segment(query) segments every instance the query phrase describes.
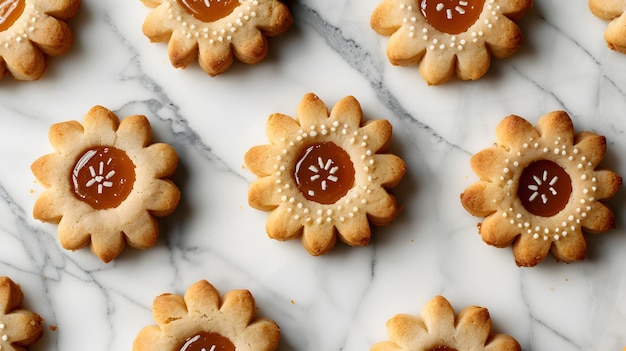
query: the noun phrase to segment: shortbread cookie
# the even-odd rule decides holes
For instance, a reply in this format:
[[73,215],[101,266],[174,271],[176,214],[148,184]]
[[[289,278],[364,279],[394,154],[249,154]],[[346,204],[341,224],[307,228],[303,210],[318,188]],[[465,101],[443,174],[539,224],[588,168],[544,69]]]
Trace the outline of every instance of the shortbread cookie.
[[517,351],[521,350],[519,343],[511,336],[504,334],[491,334],[491,320],[489,312],[485,307],[471,306],[465,308],[456,317],[452,307],[448,300],[442,296],[436,296],[423,307],[419,316],[404,314],[398,314],[387,322],[388,335],[390,340],[375,344],[369,351],[476,351],[480,350],[489,351]]
[[279,0],[142,0],[147,6],[155,8],[146,18],[143,25],[143,32],[153,42],[168,42],[168,53],[172,65],[177,68],[183,68],[197,60],[204,71],[212,77],[224,72],[230,67],[235,58],[241,62],[248,64],[254,64],[264,59],[268,53],[268,36],[275,36],[283,33],[291,26],[293,19],[287,7]]
[[365,123],[362,119],[362,110],[357,100],[350,96],[339,101],[329,113],[325,104],[314,94],[307,94],[297,108],[296,119],[278,113],[270,116],[267,123],[267,134],[270,144],[255,146],[246,153],[244,161],[249,170],[259,177],[249,187],[248,198],[250,206],[260,210],[271,211],[266,226],[267,233],[271,238],[283,241],[300,237],[307,250],[313,255],[324,254],[334,246],[337,236],[350,246],[366,246],[370,239],[370,223],[377,226],[387,225],[396,217],[398,210],[395,197],[386,190],[396,186],[405,174],[406,168],[404,160],[385,151],[392,135],[392,125],[383,119]]
[[154,321],[158,324],[145,327],[139,332],[133,344],[132,351],[190,351],[194,350],[219,351],[247,350],[254,351],[271,351],[277,348],[280,337],[280,328],[274,321],[264,318],[255,318],[256,310],[254,296],[247,290],[232,290],[220,297],[219,293],[207,280],[201,280],[189,287],[184,296],[169,293],[163,294],[155,298],[152,309]]
[[458,78],[464,80],[475,80],[481,77],[489,70],[491,54],[497,58],[503,58],[511,55],[517,51],[523,40],[521,31],[514,21],[518,21],[532,5],[532,0],[383,0],[371,15],[371,26],[379,35],[390,36],[386,52],[390,63],[394,65],[407,66],[419,64],[419,71],[424,80],[430,85],[440,84],[449,80],[455,73]]
[[58,56],[66,52],[71,46],[73,38],[71,30],[66,21],[72,18],[79,8],[80,0],[5,0],[0,2],[0,79],[7,73],[19,80],[38,80],[44,73],[47,66],[47,60],[46,55]]
[[626,53],[626,1],[622,0],[589,0],[588,4],[591,11],[594,15],[602,19],[610,21],[604,35],[605,41],[610,49],[624,53]]
[[43,333],[42,325],[43,319],[36,313],[26,309],[22,305],[24,296],[20,286],[7,277],[0,277],[0,350],[5,351],[22,351],[27,350],[29,346],[37,342],[41,337]]
[[50,128],[49,139],[56,152],[41,157],[32,164],[31,169],[38,181],[46,188],[35,203],[33,212],[34,218],[51,223],[58,223],[58,236],[63,247],[70,250],[76,250],[91,244],[92,251],[104,262],[109,262],[120,254],[126,243],[135,248],[145,249],[155,245],[158,235],[158,226],[155,217],[170,215],[178,205],[180,192],[173,182],[168,179],[174,172],[178,163],[177,152],[169,145],[161,143],[150,144],[151,127],[147,118],[141,115],[128,116],[120,122],[114,113],[101,106],[95,106],[86,114],[82,126],[77,120],[55,124]]
[[468,187],[461,196],[461,201],[466,210],[473,215],[486,218],[479,226],[479,232],[486,243],[498,247],[505,247],[512,244],[516,263],[520,266],[535,266],[545,258],[549,250],[559,261],[570,262],[585,259],[586,243],[582,230],[592,233],[603,232],[615,227],[614,213],[600,201],[611,197],[620,189],[622,178],[610,170],[598,168],[606,150],[606,137],[586,131],[575,134],[573,124],[567,113],[558,110],[542,116],[535,127],[523,118],[513,115],[505,118],[496,128],[496,144],[475,154],[471,159],[471,167],[481,180]]

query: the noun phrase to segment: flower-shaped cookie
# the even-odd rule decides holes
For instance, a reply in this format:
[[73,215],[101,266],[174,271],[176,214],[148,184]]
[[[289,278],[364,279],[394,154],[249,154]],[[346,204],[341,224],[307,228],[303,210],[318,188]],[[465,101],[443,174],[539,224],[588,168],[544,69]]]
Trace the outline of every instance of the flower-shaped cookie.
[[396,186],[407,170],[404,161],[395,155],[383,153],[392,135],[392,125],[386,120],[377,120],[363,124],[361,106],[355,98],[347,97],[338,102],[330,113],[324,103],[315,94],[307,94],[298,106],[295,119],[282,114],[272,114],[267,121],[267,134],[270,144],[255,146],[246,153],[244,161],[248,168],[259,178],[250,185],[248,196],[250,206],[260,210],[271,211],[267,221],[266,230],[271,238],[279,240],[294,239],[302,235],[302,243],[312,255],[324,254],[334,246],[337,236],[344,242],[352,246],[364,246],[369,243],[371,232],[369,222],[378,226],[387,225],[396,217],[398,210],[394,196],[388,193],[386,189]]
[[197,59],[202,69],[211,76],[215,76],[227,70],[235,58],[246,64],[254,64],[264,59],[268,53],[268,36],[275,36],[283,33],[291,26],[293,19],[287,7],[278,0],[142,0],[147,6],[155,8],[146,18],[143,25],[143,32],[153,42],[168,42],[168,53],[172,66],[182,69]]
[[155,217],[168,215],[178,206],[180,191],[167,177],[171,176],[177,167],[178,159],[176,151],[169,145],[161,143],[150,144],[151,130],[149,122],[145,116],[137,115],[127,117],[121,123],[114,113],[101,106],[95,106],[85,116],[83,125],[76,121],[71,121],[55,124],[50,128],[49,139],[56,152],[41,157],[32,164],[31,168],[38,181],[46,188],[34,204],[33,216],[43,221],[58,224],[58,235],[63,248],[75,250],[90,244],[93,252],[105,262],[109,262],[120,254],[126,243],[135,248],[145,249],[155,244],[158,236],[158,226]]
[[520,30],[514,21],[520,19],[532,5],[533,0],[383,0],[371,15],[371,26],[377,33],[390,37],[386,51],[389,61],[394,65],[406,66],[419,64],[419,73],[429,85],[441,84],[450,79],[455,72],[458,78],[464,80],[476,80],[486,73],[490,65],[490,56],[502,58],[512,55],[520,46],[523,38]]
[[622,0],[589,0],[588,4],[591,11],[594,15],[602,19],[611,21],[610,22],[604,34],[605,41],[610,49],[624,53],[626,53],[626,1]]
[[139,332],[133,344],[132,351],[146,351],[150,350],[171,351],[188,351],[195,350],[218,351],[270,351],[276,349],[280,338],[280,330],[276,322],[263,318],[255,318],[256,309],[254,298],[248,290],[231,290],[220,299],[220,294],[207,280],[201,280],[189,287],[184,296],[166,293],[155,298],[152,309],[154,321],[158,324],[145,327]]
[[390,341],[386,341],[375,344],[369,351],[467,351],[471,350],[498,351],[516,351],[521,350],[519,343],[511,336],[504,334],[490,335],[491,329],[491,319],[488,311],[485,307],[472,306],[466,307],[455,317],[454,311],[448,300],[442,296],[436,296],[423,307],[419,316],[404,314],[398,314],[387,322],[387,330]]
[[485,217],[478,230],[487,244],[503,248],[512,244],[516,263],[520,266],[534,266],[544,259],[550,250],[558,260],[568,262],[585,259],[586,243],[582,229],[596,234],[615,227],[613,212],[600,201],[611,197],[618,191],[622,181],[621,177],[609,170],[597,168],[606,151],[606,138],[588,131],[575,134],[572,122],[566,112],[556,110],[541,117],[536,127],[519,116],[509,116],[498,125],[496,131],[496,145],[480,151],[471,158],[471,167],[481,180],[468,187],[461,196],[461,201],[466,210],[476,216]]
[[20,287],[8,277],[0,277],[0,350],[5,351],[26,351],[28,346],[33,344],[39,340],[43,333],[42,326],[43,320],[38,314],[23,308],[22,304],[24,296]]
[[38,80],[46,70],[47,64],[45,55],[56,56],[63,54],[70,48],[73,40],[71,29],[65,22],[73,17],[79,8],[80,0],[5,0],[0,2],[0,79],[7,73],[19,80]]

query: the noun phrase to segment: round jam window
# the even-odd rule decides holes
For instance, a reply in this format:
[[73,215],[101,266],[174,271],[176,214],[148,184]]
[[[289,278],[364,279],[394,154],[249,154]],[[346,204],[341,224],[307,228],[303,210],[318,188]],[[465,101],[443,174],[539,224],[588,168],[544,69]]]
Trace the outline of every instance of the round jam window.
[[4,31],[11,27],[15,22],[19,18],[23,12],[25,7],[25,0],[6,0],[0,2],[0,32]]
[[420,11],[428,23],[440,32],[451,34],[458,34],[467,31],[479,18],[484,6],[484,0],[421,0],[420,5]]
[[180,5],[190,14],[197,19],[204,22],[213,22],[225,17],[232,13],[236,7],[240,6],[239,0],[177,0]]
[[549,217],[558,213],[563,210],[569,201],[572,191],[571,179],[567,172],[556,163],[548,160],[540,160],[530,163],[523,171],[519,181],[518,196],[523,206],[532,214],[543,217]]
[[113,147],[96,147],[86,150],[78,160],[73,168],[70,176],[74,194],[79,199],[86,202],[95,209],[103,209],[114,208],[118,206],[127,198],[133,187],[135,180],[135,165],[125,152]]
[[344,149],[331,142],[324,142],[311,145],[304,149],[297,162],[294,172],[294,176],[298,188],[307,199],[313,201],[323,204],[333,204],[345,195],[354,184],[355,176],[354,167],[350,157]]
[[231,341],[227,338],[215,333],[201,331],[195,335],[186,339],[184,343],[178,348],[181,351],[235,351],[235,347]]

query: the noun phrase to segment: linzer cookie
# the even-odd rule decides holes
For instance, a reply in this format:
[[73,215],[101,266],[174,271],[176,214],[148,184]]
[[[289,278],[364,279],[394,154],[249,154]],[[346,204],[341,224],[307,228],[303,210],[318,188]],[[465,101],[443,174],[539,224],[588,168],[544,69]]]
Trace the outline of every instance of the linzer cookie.
[[95,106],[86,115],[82,125],[77,121],[69,121],[52,125],[49,132],[49,139],[56,152],[41,157],[32,164],[31,168],[37,180],[46,188],[34,204],[33,214],[35,218],[49,223],[58,223],[58,234],[62,247],[74,251],[90,244],[93,252],[104,262],[109,262],[120,254],[126,243],[135,248],[144,249],[151,247],[156,243],[158,235],[157,217],[169,215],[178,206],[180,191],[168,178],[174,173],[178,163],[177,153],[170,145],[159,143],[150,144],[151,129],[148,119],[141,115],[128,116],[120,122],[114,113],[101,106]]
[[248,199],[251,207],[270,212],[265,229],[271,238],[283,241],[301,237],[304,247],[313,255],[325,254],[334,246],[337,238],[351,246],[364,246],[368,244],[371,236],[370,223],[377,226],[387,225],[396,217],[398,210],[395,197],[387,191],[396,186],[405,174],[406,168],[403,159],[385,152],[392,135],[392,125],[386,120],[376,120],[365,123],[362,118],[362,110],[357,100],[350,96],[339,101],[330,112],[322,101],[313,94],[307,94],[298,106],[295,119],[279,113],[270,116],[267,123],[267,134],[270,144],[252,147],[245,155],[244,163],[258,178],[249,186]]
[[47,67],[47,60],[46,55],[57,56],[64,54],[71,46],[73,39],[71,30],[65,21],[70,19],[76,14],[81,0],[5,0],[0,2],[0,78],[8,74],[19,80],[37,80],[43,75]]
[[271,351],[277,348],[280,337],[280,329],[274,321],[268,319],[255,317],[256,309],[254,297],[248,290],[232,290],[220,297],[219,293],[207,280],[201,280],[189,287],[184,296],[166,293],[155,298],[152,308],[153,317],[157,325],[146,326],[139,332],[133,344],[132,351],[150,351],[154,350],[169,351],[231,351],[240,350]]
[[485,218],[479,226],[479,231],[485,243],[498,247],[513,245],[513,253],[518,266],[535,266],[545,258],[550,250],[559,261],[570,262],[584,259],[586,251],[586,241],[582,232],[599,233],[615,227],[614,213],[600,200],[606,200],[615,195],[622,183],[621,177],[609,170],[598,167],[605,154],[606,148],[606,137],[587,131],[575,134],[573,124],[566,112],[556,110],[541,117],[535,127],[523,118],[513,115],[505,118],[496,128],[496,144],[475,154],[471,159],[471,167],[480,179],[461,194],[461,201],[466,210],[473,215]]
[[22,306],[24,295],[19,285],[14,282],[8,277],[0,277],[0,350],[5,351],[19,351],[26,350],[29,346],[34,344],[39,341],[43,333],[42,325],[43,319],[36,313],[26,309]]
[[143,24],[143,32],[153,42],[168,42],[168,54],[172,65],[177,68],[184,68],[197,59],[201,68],[212,77],[224,72],[230,67],[235,58],[241,62],[248,64],[254,64],[264,59],[268,53],[268,36],[276,36],[283,33],[291,26],[293,19],[287,7],[279,0],[142,0],[147,6],[155,8],[146,18]]
[[626,2],[615,0],[589,0],[588,4],[591,11],[594,15],[602,19],[610,21],[604,35],[605,41],[610,49],[624,53],[626,53],[626,17],[625,13],[626,9]]
[[387,46],[386,54],[391,64],[401,66],[419,65],[419,71],[424,80],[430,85],[440,84],[449,80],[455,73],[458,78],[464,80],[475,80],[481,77],[487,72],[490,65],[490,57],[503,58],[511,55],[517,51],[523,40],[521,31],[514,21],[518,21],[532,5],[532,0],[395,0],[383,0],[374,11],[371,17],[371,27],[379,34],[390,37]]
[[522,348],[517,341],[509,335],[503,334],[491,334],[491,318],[487,308],[476,306],[465,307],[456,317],[450,302],[442,296],[436,296],[423,307],[419,316],[404,314],[399,314],[390,319],[387,323],[389,341],[379,342],[372,347],[369,351],[464,351],[468,350],[503,351],[518,351]]

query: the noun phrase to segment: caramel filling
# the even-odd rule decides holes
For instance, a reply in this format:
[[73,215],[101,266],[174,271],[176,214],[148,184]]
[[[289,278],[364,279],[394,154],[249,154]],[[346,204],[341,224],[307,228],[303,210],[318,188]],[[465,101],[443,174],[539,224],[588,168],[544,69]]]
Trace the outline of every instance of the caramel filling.
[[124,151],[111,147],[102,146],[86,150],[77,161],[70,175],[74,194],[77,198],[89,204],[95,209],[99,210],[113,208],[117,207],[127,198],[133,187],[135,180],[135,165]]
[[177,0],[180,5],[190,14],[197,19],[204,22],[213,22],[225,17],[232,13],[236,7],[240,6],[239,0]]
[[295,180],[298,188],[307,199],[322,204],[333,204],[343,197],[354,184],[355,176],[354,167],[350,157],[344,149],[331,142],[325,142],[311,145],[304,149],[295,167],[294,174]]
[[572,186],[570,177],[566,171],[556,163],[546,160],[539,160],[531,163],[523,170],[519,181],[518,196],[523,206],[532,214],[543,217],[549,217],[555,215],[565,208],[570,198],[572,191]]
[[179,351],[235,351],[235,347],[231,341],[227,338],[215,333],[201,331],[195,335],[186,339],[184,343],[180,346]]
[[25,0],[0,0],[0,32],[6,30],[11,27],[20,16],[23,12],[25,7]]
[[484,4],[484,0],[421,0],[420,5],[420,10],[427,22],[438,31],[450,34],[458,34],[467,31],[478,19],[483,9]]

